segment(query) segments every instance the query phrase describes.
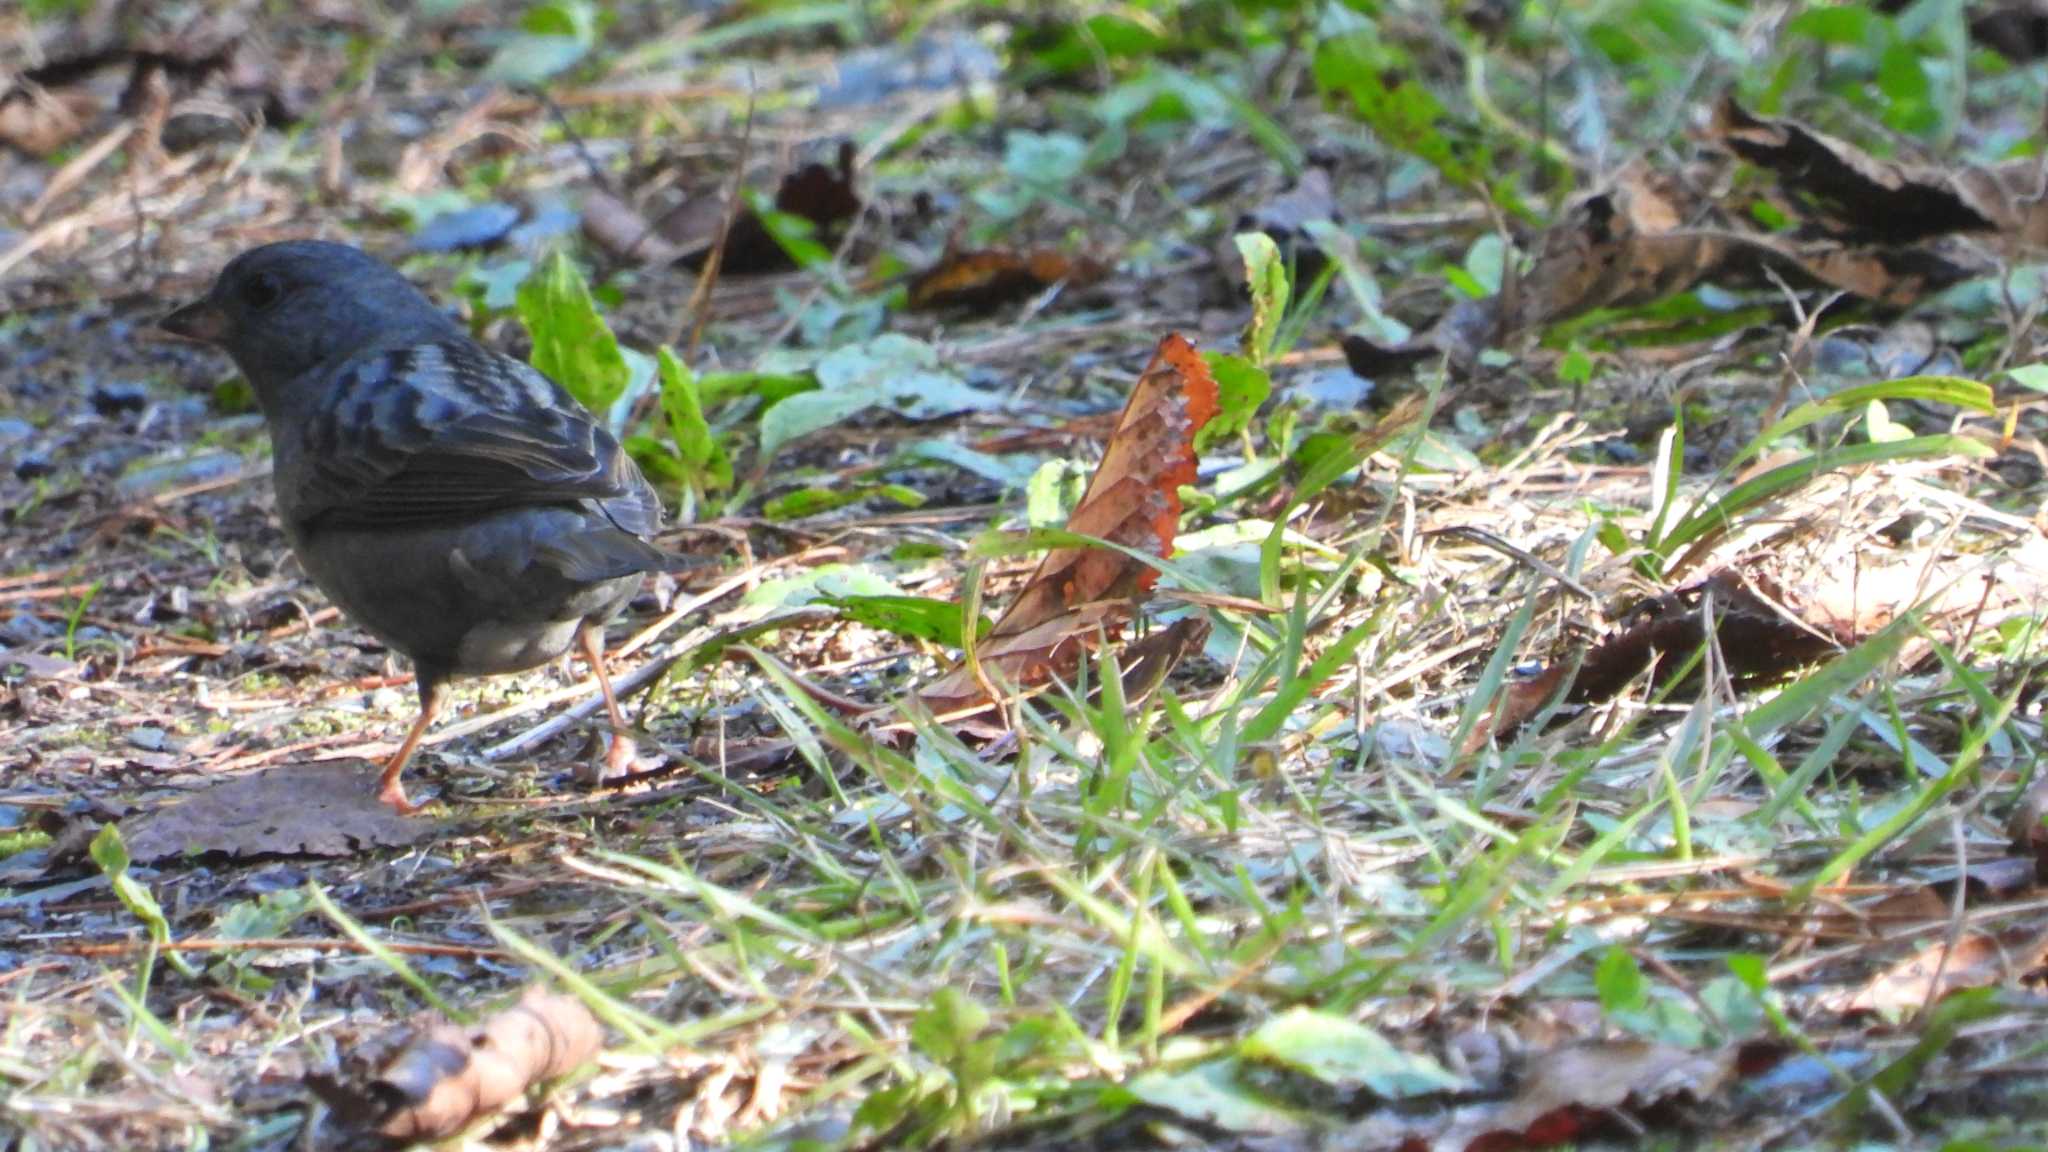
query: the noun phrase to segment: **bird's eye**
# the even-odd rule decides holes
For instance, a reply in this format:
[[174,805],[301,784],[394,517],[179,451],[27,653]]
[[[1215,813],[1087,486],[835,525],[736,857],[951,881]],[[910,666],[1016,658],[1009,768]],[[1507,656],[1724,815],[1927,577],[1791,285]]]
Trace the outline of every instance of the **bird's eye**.
[[247,280],[242,286],[241,293],[244,302],[251,310],[260,311],[267,309],[276,303],[283,293],[282,286],[276,277],[267,273],[260,273]]

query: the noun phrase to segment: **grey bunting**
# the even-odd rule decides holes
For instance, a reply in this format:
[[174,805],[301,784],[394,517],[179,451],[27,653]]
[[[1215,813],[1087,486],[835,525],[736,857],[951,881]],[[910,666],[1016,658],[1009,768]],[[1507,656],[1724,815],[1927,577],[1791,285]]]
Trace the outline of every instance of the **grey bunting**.
[[604,695],[614,735],[613,759],[630,759],[632,746],[604,667],[603,628],[634,594],[643,573],[682,568],[684,562],[649,543],[663,517],[659,498],[614,437],[556,382],[526,364],[480,345],[392,268],[356,248],[328,242],[291,241],[254,248],[227,263],[205,296],[162,319],[163,330],[225,350],[251,385],[270,429],[277,503],[287,541],[311,578],[349,619],[413,662],[420,715],[380,774],[379,799],[410,814],[401,774],[442,707],[450,678],[515,672],[536,667],[579,645]]

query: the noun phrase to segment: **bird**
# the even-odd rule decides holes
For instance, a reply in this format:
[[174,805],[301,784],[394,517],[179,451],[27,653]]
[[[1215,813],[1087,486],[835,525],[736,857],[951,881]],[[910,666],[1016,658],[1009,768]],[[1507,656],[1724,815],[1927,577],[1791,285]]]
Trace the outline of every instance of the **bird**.
[[288,545],[312,580],[346,617],[412,662],[419,703],[418,717],[379,775],[377,798],[405,816],[422,807],[407,798],[401,776],[444,705],[451,679],[531,670],[578,646],[602,693],[613,735],[611,766],[632,762],[633,748],[604,664],[603,627],[631,600],[645,573],[681,570],[687,562],[651,543],[664,518],[660,498],[604,423],[543,372],[478,342],[393,267],[352,245],[292,239],[248,249],[224,265],[205,294],[157,321],[161,330],[223,350],[250,384],[270,432],[276,504]]

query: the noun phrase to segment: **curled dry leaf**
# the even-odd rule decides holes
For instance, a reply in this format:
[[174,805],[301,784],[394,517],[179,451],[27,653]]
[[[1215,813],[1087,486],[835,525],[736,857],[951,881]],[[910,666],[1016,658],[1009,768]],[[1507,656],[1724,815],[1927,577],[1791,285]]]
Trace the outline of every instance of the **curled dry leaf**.
[[1852,1013],[1869,1012],[1892,1017],[1911,1014],[1952,992],[1967,988],[1992,986],[2030,974],[2048,961],[2048,938],[2028,930],[2002,935],[1984,931],[1967,931],[1952,942],[1939,939],[1879,973],[1863,986],[1819,997],[1818,1006],[1832,1011]]
[[1703,1054],[1643,1040],[1626,1039],[1573,1045],[1535,1056],[1516,1096],[1501,1104],[1477,1105],[1460,1109],[1451,1129],[1431,1144],[1433,1148],[1471,1152],[1508,1152],[1581,1142],[1609,1128],[1617,1115],[1639,1113],[1685,1098],[1699,1103],[1713,1097],[1730,1076],[1736,1054],[1734,1048]]
[[595,1056],[602,1046],[602,1030],[587,1008],[576,998],[529,987],[515,1006],[491,1017],[472,1030],[445,1023],[432,1027],[406,1045],[370,1084],[370,1095],[386,1109],[375,1125],[377,1132],[397,1140],[433,1140],[455,1133],[521,1097],[532,1086],[567,1073]]
[[1711,210],[1681,181],[1632,163],[1601,188],[1575,198],[1556,222],[1536,241],[1531,269],[1499,297],[1461,302],[1411,342],[1389,349],[1352,335],[1343,344],[1352,371],[1369,378],[1441,356],[1460,369],[1475,364],[1481,352],[1519,331],[1570,318],[1595,309],[1648,303],[1688,289],[1720,268],[1729,248],[1728,235],[1698,224]]
[[1643,602],[1616,628],[1587,651],[1574,677],[1570,659],[1557,661],[1539,675],[1510,685],[1492,721],[1475,731],[1472,747],[1510,735],[1534,717],[1571,676],[1562,701],[1575,706],[1605,702],[1654,665],[1653,681],[1661,685],[1706,641],[1710,620],[1724,667],[1737,688],[1770,683],[1866,638],[1916,608],[1930,633],[1950,646],[2016,612],[2028,612],[2047,591],[2048,542],[2031,537],[2001,561],[1989,564],[1980,557],[1928,555],[1907,549],[1891,554],[1863,552],[1851,563],[1809,563],[1794,572],[1786,558],[1754,553],[1687,587]]
[[[1104,455],[1067,524],[1068,530],[1163,558],[1171,554],[1181,511],[1178,489],[1197,480],[1194,436],[1218,411],[1217,385],[1192,343],[1176,334],[1167,336],[1137,383],[1106,445]],[[1070,547],[1051,550],[975,650],[976,658],[921,689],[919,699],[940,715],[990,703],[990,689],[1028,688],[1073,671],[1085,651],[1129,620],[1133,601],[1151,590],[1158,571],[1115,549]]]
[[1099,281],[1109,272],[1106,266],[1090,258],[1070,256],[1047,248],[1021,252],[1008,249],[957,250],[949,247],[938,263],[915,278],[908,288],[909,307],[922,310],[962,309],[984,313],[1062,283],[1084,288]]
[[1729,96],[1716,107],[1711,129],[1714,140],[1742,159],[1771,170],[1798,196],[1813,206],[1815,221],[1840,237],[1859,242],[1906,244],[1957,233],[1995,233],[2033,247],[2048,242],[2048,202],[2044,202],[2044,182],[2048,173],[2037,159],[2027,158],[1990,167],[1963,166],[1950,169],[1879,160],[1855,146],[1792,121],[1753,115]]
[[[701,265],[715,245],[726,216],[726,204],[716,196],[694,196],[651,218],[629,202],[595,188],[584,195],[581,226],[591,241],[619,261],[653,265],[678,264],[694,269]],[[811,162],[787,174],[779,184],[772,203],[775,211],[808,220],[819,236],[829,235],[857,215],[863,204],[854,187],[854,148],[843,142],[832,163]],[[724,274],[756,274],[788,270],[794,265],[752,209],[743,207],[734,219],[720,266]]]

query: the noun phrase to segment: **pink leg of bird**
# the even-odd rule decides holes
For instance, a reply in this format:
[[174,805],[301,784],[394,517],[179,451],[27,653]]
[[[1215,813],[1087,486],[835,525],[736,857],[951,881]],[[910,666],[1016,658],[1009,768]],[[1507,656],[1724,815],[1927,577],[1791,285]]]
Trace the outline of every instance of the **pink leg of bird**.
[[385,762],[379,781],[378,799],[402,815],[413,815],[422,807],[409,801],[403,789],[401,775],[437,716],[445,700],[445,690],[438,678],[423,677],[419,679],[420,708],[418,716],[398,750]]
[[622,713],[605,667],[602,630],[595,627],[584,627],[579,636],[583,656],[597,681],[604,699],[613,738],[606,759],[604,779],[610,780],[629,774],[637,758],[637,748]]

